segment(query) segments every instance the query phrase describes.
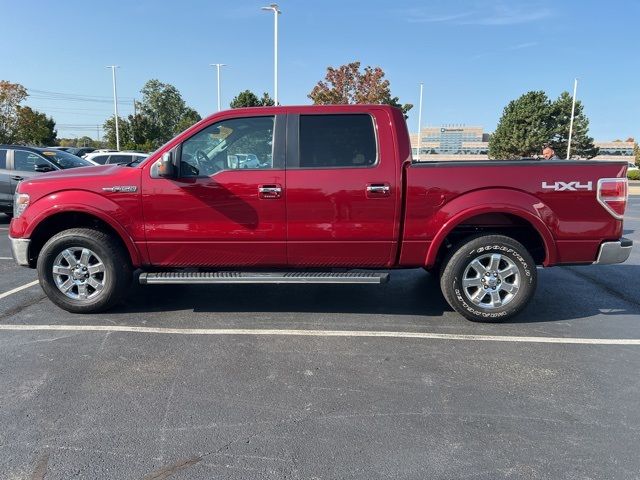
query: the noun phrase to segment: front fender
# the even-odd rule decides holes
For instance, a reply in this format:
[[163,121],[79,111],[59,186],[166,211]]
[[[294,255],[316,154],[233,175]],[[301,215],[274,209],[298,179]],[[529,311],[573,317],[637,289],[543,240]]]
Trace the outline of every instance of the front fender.
[[48,194],[38,199],[28,207],[20,217],[12,220],[10,228],[10,236],[14,238],[30,238],[41,223],[45,220],[60,213],[73,212],[91,215],[106,223],[117,233],[124,243],[135,267],[141,264],[141,256],[134,240],[137,236],[144,235],[130,210],[134,208],[139,209],[139,199],[129,194],[119,194],[128,195],[123,202],[117,202],[95,193],[81,190],[67,190]]
[[552,232],[554,225],[558,225],[558,218],[551,208],[535,196],[520,190],[504,188],[492,188],[490,189],[477,190],[457,197],[440,208],[436,214],[431,217],[427,230],[435,233],[427,251],[426,265],[431,265],[435,263],[438,252],[448,234],[456,227],[469,219],[478,215],[490,213],[501,213],[514,215],[528,222],[540,235],[543,241],[546,253],[544,265],[549,266],[557,263],[557,252],[556,245]]

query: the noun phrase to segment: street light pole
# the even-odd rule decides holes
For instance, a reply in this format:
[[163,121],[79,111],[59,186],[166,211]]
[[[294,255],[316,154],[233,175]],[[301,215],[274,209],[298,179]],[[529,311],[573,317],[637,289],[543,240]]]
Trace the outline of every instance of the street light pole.
[[282,13],[278,8],[278,4],[272,4],[267,7],[262,7],[262,10],[273,11],[274,15],[274,99],[275,105],[279,105],[278,96],[278,15]]
[[578,79],[576,78],[574,81],[573,98],[572,103],[572,107],[570,123],[570,127],[568,140],[567,151],[567,160],[571,159],[570,158],[571,143],[572,139],[572,133],[575,113],[576,95]]
[[421,137],[422,114],[423,91],[423,84],[421,81],[420,86],[419,106],[418,125],[418,131],[417,154],[417,160],[420,161]]
[[115,69],[120,67],[116,65],[112,65],[105,68],[111,68],[112,73],[114,104],[115,127],[116,133],[116,148],[119,152],[120,149],[119,128],[118,106],[117,101],[117,97],[116,76]]
[[217,111],[221,111],[221,93],[220,72],[220,68],[228,65],[221,63],[213,63],[209,65],[211,66],[215,66],[217,71]]

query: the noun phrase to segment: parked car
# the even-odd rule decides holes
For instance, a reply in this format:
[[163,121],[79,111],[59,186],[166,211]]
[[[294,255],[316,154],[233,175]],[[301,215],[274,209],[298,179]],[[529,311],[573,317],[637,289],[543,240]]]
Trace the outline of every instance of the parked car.
[[[455,310],[472,321],[506,320],[521,311],[533,296],[537,281],[537,265],[624,263],[630,254],[633,242],[622,237],[627,195],[626,162],[556,161],[412,162],[409,136],[402,111],[386,105],[340,105],[326,106],[248,108],[220,112],[193,125],[138,165],[126,167],[107,165],[66,174],[55,173],[21,182],[16,193],[15,216],[10,225],[10,239],[16,263],[37,269],[41,287],[53,302],[71,312],[94,312],[110,308],[127,294],[135,269],[143,270],[138,277],[141,284],[298,283],[374,284],[388,281],[390,270],[423,267],[437,275],[445,298]],[[241,168],[240,155],[255,156],[259,161],[251,168]]]
[[97,165],[112,164],[127,164],[133,162],[140,162],[148,157],[148,154],[133,152],[121,152],[116,151],[112,152],[95,152],[85,155],[85,159],[92,162]]
[[635,163],[629,162],[628,167],[628,171],[635,171],[639,170],[639,168]]
[[81,157],[90,153],[94,152],[96,149],[91,147],[73,147],[75,148],[70,148],[66,150],[68,153]]
[[0,145],[0,212],[11,215],[13,211],[13,195],[17,185],[21,180],[32,177],[41,173],[64,169],[88,166],[93,164],[59,149],[40,148],[12,145]]

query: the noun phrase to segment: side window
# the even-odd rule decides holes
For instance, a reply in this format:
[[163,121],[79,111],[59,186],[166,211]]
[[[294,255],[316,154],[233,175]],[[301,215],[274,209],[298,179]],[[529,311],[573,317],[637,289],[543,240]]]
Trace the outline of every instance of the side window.
[[0,169],[6,169],[6,161],[7,151],[5,150],[0,150]]
[[338,114],[336,115],[300,115],[299,144],[300,168],[370,167],[377,162],[377,147],[372,116],[365,114]]
[[111,155],[109,159],[109,164],[128,163],[132,161],[132,156],[130,155]]
[[26,171],[33,172],[35,169],[35,165],[40,164],[50,164],[45,159],[34,153],[22,150],[14,150],[14,169],[18,171]]
[[237,169],[268,169],[273,168],[273,141],[275,120],[274,116],[262,117],[239,118],[226,120],[210,125],[182,143],[180,168],[181,176],[209,176],[222,170]]
[[100,155],[93,157],[91,160],[99,164],[103,164],[107,163],[108,157],[108,155]]

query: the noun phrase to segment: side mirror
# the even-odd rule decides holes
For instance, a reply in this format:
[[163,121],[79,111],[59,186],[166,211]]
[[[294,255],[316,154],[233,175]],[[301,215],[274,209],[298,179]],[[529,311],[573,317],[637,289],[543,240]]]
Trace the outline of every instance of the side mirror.
[[38,164],[34,165],[34,171],[37,172],[43,173],[50,172],[54,170],[54,168],[49,165],[45,164]]
[[176,168],[173,162],[173,156],[171,152],[165,152],[162,156],[158,163],[157,176],[164,178],[174,178],[176,175]]

